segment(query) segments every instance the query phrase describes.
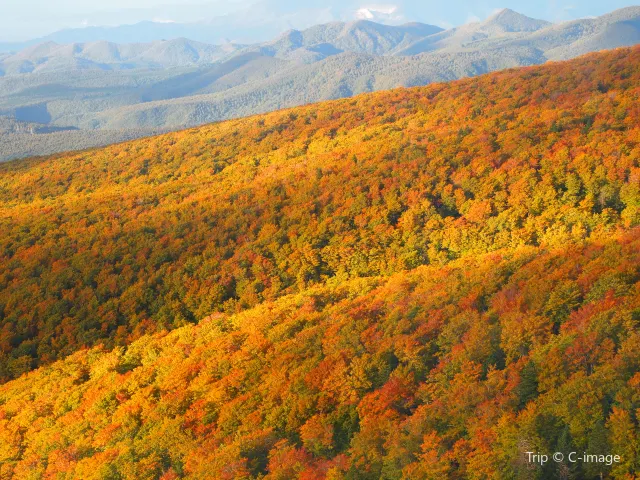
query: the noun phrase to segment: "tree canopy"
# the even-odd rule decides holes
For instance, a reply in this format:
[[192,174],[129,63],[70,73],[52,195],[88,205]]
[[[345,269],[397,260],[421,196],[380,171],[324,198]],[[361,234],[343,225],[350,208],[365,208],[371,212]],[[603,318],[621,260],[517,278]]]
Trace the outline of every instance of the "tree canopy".
[[[0,377],[7,382],[0,386],[0,478],[433,479],[635,478],[640,464],[640,69],[640,47],[591,55],[569,62],[501,72],[474,79],[421,88],[396,90],[267,114],[85,152],[0,164]],[[522,457],[526,451],[582,451],[620,454],[621,461],[611,465],[555,463],[533,466]]]

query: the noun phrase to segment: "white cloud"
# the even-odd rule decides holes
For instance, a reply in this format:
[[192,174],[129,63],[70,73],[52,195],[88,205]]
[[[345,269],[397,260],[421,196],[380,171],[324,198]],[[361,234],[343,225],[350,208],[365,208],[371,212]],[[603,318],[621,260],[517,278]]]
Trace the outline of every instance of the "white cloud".
[[391,21],[401,21],[405,17],[401,14],[397,5],[388,4],[384,5],[376,4],[371,5],[364,5],[355,12],[355,19],[366,20]]
[[365,8],[360,8],[356,13],[356,18],[361,19],[372,19],[374,18],[374,14],[369,9]]
[[[477,15],[471,12],[469,13],[468,14],[465,23],[466,24],[473,23],[477,23],[482,21],[480,17]],[[493,13],[497,13],[501,10],[497,10],[497,11]]]
[[168,19],[156,17],[151,20],[155,23],[165,23],[163,24],[177,23],[176,21],[169,19]]
[[452,29],[452,28],[456,27],[456,25],[450,22],[440,19],[432,23],[446,30]]

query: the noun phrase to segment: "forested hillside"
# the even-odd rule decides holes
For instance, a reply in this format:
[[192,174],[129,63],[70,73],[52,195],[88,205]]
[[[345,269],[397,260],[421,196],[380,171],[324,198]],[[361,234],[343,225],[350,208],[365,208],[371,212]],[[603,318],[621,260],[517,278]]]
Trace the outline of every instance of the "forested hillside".
[[489,75],[477,79],[413,89],[401,89],[239,120],[86,152],[8,163],[0,167],[0,377],[6,380],[90,345],[103,344],[108,348],[126,344],[144,334],[193,323],[214,312],[235,313],[315,285],[390,274],[428,264],[443,265],[460,257],[528,246],[551,248],[605,237],[640,223],[640,48],[591,55],[575,61]]
[[[591,55],[574,61],[498,73],[471,80],[378,93],[248,118],[80,153],[11,162],[0,166],[0,369],[0,478],[182,478],[249,479],[634,478],[639,470],[640,331],[640,47]],[[543,467],[526,461],[525,451],[617,453],[622,459],[614,464],[549,463]]]
[[[143,337],[126,348],[86,350],[0,387],[0,478],[159,479],[434,479],[632,479],[638,473],[640,438],[637,416],[640,401],[640,229],[604,241],[558,248],[526,247],[456,260],[445,266],[425,266],[385,278],[352,279],[316,286],[237,314],[218,314],[174,332]],[[597,464],[547,463],[544,467],[527,462],[525,452],[589,452],[621,456],[621,462]]]

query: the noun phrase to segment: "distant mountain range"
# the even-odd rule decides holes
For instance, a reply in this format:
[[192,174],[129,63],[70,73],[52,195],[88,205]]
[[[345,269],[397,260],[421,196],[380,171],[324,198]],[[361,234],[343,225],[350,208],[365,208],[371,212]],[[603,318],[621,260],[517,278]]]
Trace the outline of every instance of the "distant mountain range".
[[97,41],[89,43],[59,44],[51,41],[28,47],[17,53],[0,57],[0,64],[4,75],[82,70],[155,69],[202,65],[209,65],[232,55],[243,47],[242,45],[229,44],[223,45],[211,45],[181,38],[169,41],[157,41],[149,43],[118,44],[105,41]]
[[[349,23],[334,22],[299,31],[291,30],[268,42],[250,45],[234,44],[213,45],[183,38],[145,43],[119,44],[102,40],[85,43],[59,44],[50,41],[26,48],[16,53],[0,55],[0,113],[19,122],[35,122],[57,127],[81,129],[90,138],[93,130],[130,131],[145,132],[189,127],[218,120],[401,86],[413,86],[477,75],[505,68],[540,64],[550,60],[568,59],[590,52],[640,43],[640,7],[628,7],[600,17],[555,24],[530,18],[506,8],[483,21],[447,30],[420,23],[390,26],[363,20]],[[8,142],[12,139],[6,134],[1,142]],[[91,145],[91,140],[83,140],[82,145]]]
[[[194,41],[211,44],[223,44],[232,41],[239,43],[252,43],[261,42],[274,37],[290,27],[290,19],[285,17],[279,19],[272,16],[261,21],[259,12],[252,12],[253,16],[258,18],[247,18],[241,11],[233,15],[221,16],[207,22],[191,23],[181,23],[170,21],[144,21],[132,24],[126,24],[115,26],[89,26],[81,28],[69,28],[52,33],[42,37],[20,42],[0,42],[0,52],[18,52],[25,48],[43,43],[53,42],[58,44],[89,43],[100,41],[123,44],[128,43],[150,43],[162,40],[170,40],[180,38],[188,38]],[[295,23],[308,24],[307,20]]]
[[291,30],[280,36],[276,40],[262,44],[251,45],[233,44],[213,45],[183,38],[142,43],[120,44],[103,40],[81,43],[60,44],[50,40],[36,45],[29,46],[18,52],[0,54],[0,64],[3,75],[78,70],[105,70],[146,69],[210,65],[238,54],[256,53],[262,56],[279,58],[304,63],[312,63],[334,55],[346,52],[374,55],[393,55],[421,40],[443,31],[440,27],[416,23],[399,26],[389,26],[363,20],[351,23],[336,22],[317,26],[303,31]]
[[204,43],[221,43],[225,33],[231,33],[220,30],[218,25],[198,24],[186,24],[146,21],[130,25],[112,26],[93,26],[82,28],[74,28],[62,30],[42,37],[22,42],[6,42],[0,43],[0,52],[17,52],[29,47],[45,43],[71,44],[78,43],[90,43],[104,41],[111,43],[150,43],[163,39],[171,39],[186,37]]

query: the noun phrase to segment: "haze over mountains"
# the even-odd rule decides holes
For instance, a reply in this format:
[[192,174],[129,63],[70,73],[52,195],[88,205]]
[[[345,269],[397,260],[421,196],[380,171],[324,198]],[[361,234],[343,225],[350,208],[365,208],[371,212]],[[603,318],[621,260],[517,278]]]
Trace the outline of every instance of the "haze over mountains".
[[170,41],[157,41],[149,43],[118,44],[104,41],[99,41],[88,43],[58,44],[54,42],[48,42],[29,47],[13,55],[6,55],[2,60],[4,75],[93,69],[102,70],[167,68],[210,64],[228,57],[241,48],[241,45],[229,44],[220,46],[201,43],[180,38]]
[[163,39],[170,39],[186,37],[198,42],[212,44],[227,43],[223,40],[232,32],[223,30],[222,25],[196,24],[183,24],[146,21],[130,25],[112,26],[105,27],[95,26],[63,30],[35,39],[23,42],[8,42],[0,43],[0,52],[17,52],[29,47],[45,43],[69,44],[80,43],[90,43],[104,41],[111,43],[150,43]]
[[447,30],[420,23],[392,26],[363,21],[319,25],[302,31],[292,30],[271,41],[254,45],[227,44],[212,45],[182,38],[147,43],[119,44],[101,41],[60,45],[51,42],[29,47],[15,54],[0,53],[0,114],[21,122],[36,123],[79,131],[60,144],[60,133],[55,146],[42,149],[47,143],[45,136],[32,145],[29,138],[4,135],[0,145],[0,159],[104,144],[94,132],[109,130],[113,141],[152,132],[180,128],[324,100],[401,86],[413,86],[477,75],[505,68],[540,64],[550,60],[570,59],[588,52],[640,43],[640,7],[629,7],[601,17],[556,24],[530,18],[508,9],[498,12],[486,20]]

